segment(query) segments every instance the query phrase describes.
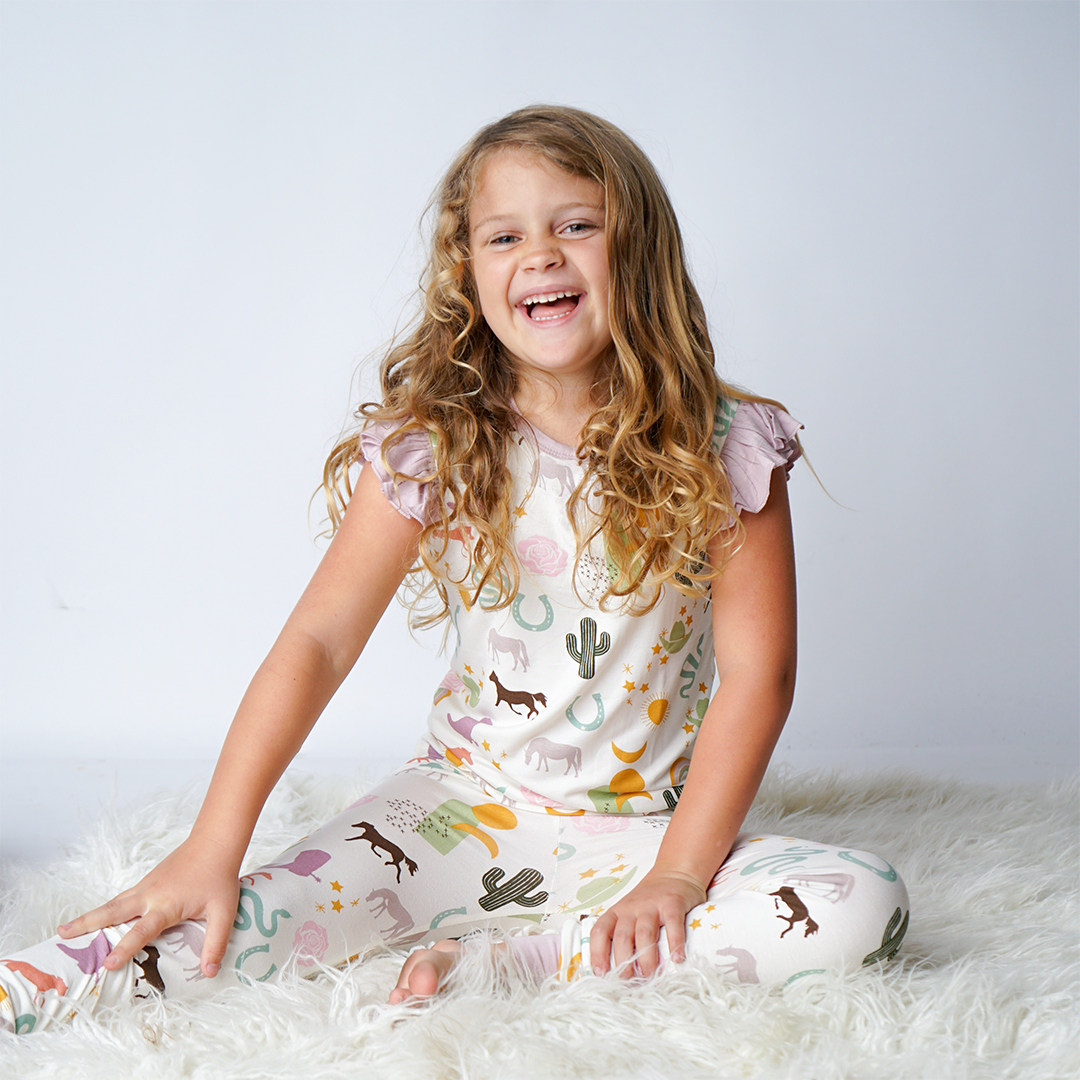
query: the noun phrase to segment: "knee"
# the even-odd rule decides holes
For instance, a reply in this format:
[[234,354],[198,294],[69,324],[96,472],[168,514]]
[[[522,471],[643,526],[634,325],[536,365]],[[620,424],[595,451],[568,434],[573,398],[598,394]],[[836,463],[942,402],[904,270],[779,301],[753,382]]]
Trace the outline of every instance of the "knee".
[[837,854],[850,866],[853,880],[849,898],[843,905],[843,915],[850,928],[850,943],[845,952],[846,967],[879,963],[892,959],[900,949],[909,927],[910,907],[908,892],[903,880],[895,868],[882,857],[863,851],[842,850]]

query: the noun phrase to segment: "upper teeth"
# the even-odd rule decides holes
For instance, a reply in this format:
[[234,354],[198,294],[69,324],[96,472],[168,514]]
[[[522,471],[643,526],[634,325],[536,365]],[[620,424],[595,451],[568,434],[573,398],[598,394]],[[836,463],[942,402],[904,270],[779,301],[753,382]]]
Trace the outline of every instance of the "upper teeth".
[[575,297],[581,294],[570,292],[556,292],[545,294],[539,294],[528,297],[521,302],[524,306],[531,306],[540,303],[545,303],[552,302],[560,298],[569,297]]

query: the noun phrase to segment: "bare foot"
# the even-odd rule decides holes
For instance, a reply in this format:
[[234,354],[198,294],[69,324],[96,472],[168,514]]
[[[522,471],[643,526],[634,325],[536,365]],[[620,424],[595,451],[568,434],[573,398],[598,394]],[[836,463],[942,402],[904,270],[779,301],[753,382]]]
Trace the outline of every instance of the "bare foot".
[[403,966],[397,983],[388,1000],[390,1004],[397,1004],[413,998],[428,998],[436,993],[460,957],[461,947],[459,941],[448,939],[437,942],[432,949],[419,949],[411,953]]

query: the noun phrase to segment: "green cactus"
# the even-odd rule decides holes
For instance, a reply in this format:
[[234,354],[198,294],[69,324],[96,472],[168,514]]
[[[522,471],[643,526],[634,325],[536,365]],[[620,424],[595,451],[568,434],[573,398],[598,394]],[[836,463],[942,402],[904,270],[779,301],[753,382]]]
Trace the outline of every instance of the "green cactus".
[[610,648],[610,637],[606,631],[601,633],[597,640],[597,624],[592,618],[587,617],[580,620],[581,646],[579,650],[576,636],[571,633],[566,635],[566,647],[571,658],[579,662],[579,676],[584,679],[592,679],[595,674],[595,657],[607,653]]

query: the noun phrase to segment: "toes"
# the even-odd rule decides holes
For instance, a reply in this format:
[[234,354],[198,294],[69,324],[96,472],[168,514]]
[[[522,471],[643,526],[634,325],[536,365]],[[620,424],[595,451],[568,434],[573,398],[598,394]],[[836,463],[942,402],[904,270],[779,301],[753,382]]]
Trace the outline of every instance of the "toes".
[[422,960],[416,964],[411,973],[408,981],[409,989],[413,996],[422,998],[434,995],[439,988],[440,972],[436,964],[428,960]]

